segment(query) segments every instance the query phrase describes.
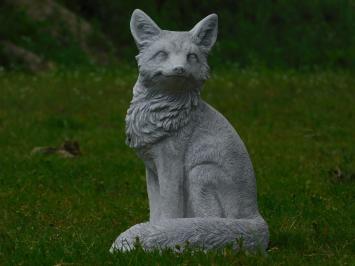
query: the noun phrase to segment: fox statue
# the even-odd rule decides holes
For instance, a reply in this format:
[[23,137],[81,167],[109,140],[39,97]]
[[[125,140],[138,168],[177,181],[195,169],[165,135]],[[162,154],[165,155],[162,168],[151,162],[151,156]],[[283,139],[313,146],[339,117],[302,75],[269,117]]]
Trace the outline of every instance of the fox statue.
[[137,9],[133,12],[130,24],[131,32],[139,50],[137,58],[139,69],[138,79],[133,89],[133,97],[126,116],[126,141],[129,146],[135,149],[138,155],[144,162],[146,170],[146,178],[150,212],[150,221],[133,226],[121,234],[112,245],[110,251],[129,251],[133,249],[138,238],[144,250],[171,248],[177,251],[178,246],[180,251],[186,242],[191,247],[197,247],[206,250],[222,247],[229,243],[238,250],[241,240],[245,249],[252,251],[263,250],[267,248],[269,236],[268,227],[258,210],[255,178],[252,164],[244,144],[235,130],[221,114],[201,99],[200,94],[201,88],[209,76],[207,57],[217,38],[218,18],[216,14],[211,14],[196,24],[192,30],[184,32],[161,30],[155,22],[142,11]]

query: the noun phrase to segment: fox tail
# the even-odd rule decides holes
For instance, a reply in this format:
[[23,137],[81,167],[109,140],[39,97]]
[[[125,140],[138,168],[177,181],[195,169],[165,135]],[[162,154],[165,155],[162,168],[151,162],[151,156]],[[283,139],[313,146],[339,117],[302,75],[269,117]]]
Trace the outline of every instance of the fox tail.
[[125,252],[134,249],[137,238],[144,250],[163,249],[170,248],[178,252],[182,251],[186,242],[191,247],[202,247],[203,251],[216,248],[220,248],[228,244],[232,244],[234,249],[239,249],[241,245],[245,250],[254,251],[260,250],[265,251],[268,245],[269,237],[268,226],[261,216],[251,219],[210,218],[187,218],[167,219],[154,223],[145,222],[135,225],[121,234],[117,238],[111,247],[110,252],[120,251]]

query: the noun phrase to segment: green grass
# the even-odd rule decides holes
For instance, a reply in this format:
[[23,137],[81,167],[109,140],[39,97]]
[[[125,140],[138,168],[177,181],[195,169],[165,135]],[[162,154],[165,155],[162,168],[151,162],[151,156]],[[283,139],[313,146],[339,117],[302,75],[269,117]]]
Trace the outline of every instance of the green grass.
[[[126,254],[109,254],[108,249],[119,233],[130,226],[148,219],[148,207],[143,164],[124,143],[124,117],[130,101],[132,87],[136,78],[136,70],[130,69],[109,70],[61,71],[34,76],[18,73],[0,73],[0,265],[68,265],[100,265],[105,264],[128,265],[311,265],[354,265],[355,235],[355,165],[354,136],[355,114],[355,79],[351,73],[322,71],[308,72],[254,70],[216,70],[202,93],[204,98],[224,114],[235,127],[248,147],[257,176],[259,207],[270,227],[271,241],[267,256],[248,255],[227,250],[205,253],[197,251],[177,255],[167,251],[161,255],[157,252],[145,253],[141,250]],[[33,147],[61,144],[65,139],[74,139],[80,142],[83,155],[72,160],[52,156],[30,156]]]

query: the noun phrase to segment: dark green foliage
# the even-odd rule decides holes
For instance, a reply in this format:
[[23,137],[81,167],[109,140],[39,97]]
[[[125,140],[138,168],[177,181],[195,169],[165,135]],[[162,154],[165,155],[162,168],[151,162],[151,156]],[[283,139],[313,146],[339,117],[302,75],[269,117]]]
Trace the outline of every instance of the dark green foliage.
[[105,33],[111,37],[120,49],[119,56],[127,58],[132,57],[136,50],[132,50],[133,44],[128,28],[131,13],[137,7],[147,12],[163,29],[176,30],[188,30],[203,17],[213,12],[219,14],[219,38],[211,60],[223,64],[228,63],[244,66],[260,64],[270,67],[310,67],[314,66],[327,67],[354,67],[355,53],[355,7],[347,0],[313,0],[309,1],[287,0],[261,1],[257,0],[221,1],[198,1],[194,0],[172,1],[145,1],[138,4],[130,1],[99,1],[95,0],[87,1],[73,1],[61,0],[69,7],[89,19],[93,18],[101,24]]
[[[116,60],[134,63],[134,56],[137,52],[129,31],[129,22],[132,11],[136,8],[140,8],[150,15],[163,29],[178,30],[188,30],[203,17],[213,12],[219,15],[220,24],[219,28],[220,32],[217,44],[211,56],[212,64],[235,65],[242,67],[257,65],[275,68],[354,68],[355,56],[355,7],[351,0],[269,0],[207,1],[185,0],[180,1],[150,0],[137,2],[133,1],[93,0],[59,0],[57,1],[90,22],[98,32],[103,32],[111,40],[116,51],[115,56]],[[4,4],[0,4],[0,37],[14,41],[52,61],[65,65],[76,64],[84,64],[90,61],[81,49],[64,29],[60,36],[68,36],[59,40],[48,34],[48,29],[54,26],[52,21],[47,21],[43,23],[34,23],[26,14],[25,10],[15,10],[8,7]],[[91,41],[97,46],[97,53],[112,49],[102,38],[101,34],[94,34]],[[8,60],[0,53],[1,64],[8,65]]]
[[[254,70],[216,69],[202,93],[203,97],[223,114],[238,131],[249,150],[257,176],[259,207],[270,227],[271,241],[267,256],[236,253],[229,249],[206,253],[193,251],[178,255],[168,252],[145,253],[140,249],[128,254],[109,254],[108,249],[118,234],[133,224],[147,220],[149,215],[143,164],[131,149],[124,144],[124,119],[137,71],[123,66],[118,69],[87,71],[61,71],[35,75],[0,72],[0,265],[64,265],[72,263],[76,265],[329,265],[352,265],[354,261],[355,235],[354,129],[355,81],[352,73],[323,71],[307,72]],[[32,148],[38,146],[58,146],[66,139],[73,139],[79,142],[83,155],[70,159],[61,158],[55,155],[30,155]]]

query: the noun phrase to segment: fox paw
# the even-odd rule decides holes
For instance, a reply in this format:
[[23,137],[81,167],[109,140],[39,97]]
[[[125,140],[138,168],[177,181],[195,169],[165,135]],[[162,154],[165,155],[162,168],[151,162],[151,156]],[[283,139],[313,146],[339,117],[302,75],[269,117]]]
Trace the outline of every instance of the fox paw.
[[145,238],[146,232],[146,223],[142,223],[133,226],[125,231],[119,235],[112,245],[110,249],[111,254],[112,253],[116,251],[127,252],[131,251],[137,247],[139,245],[141,245],[141,240]]

